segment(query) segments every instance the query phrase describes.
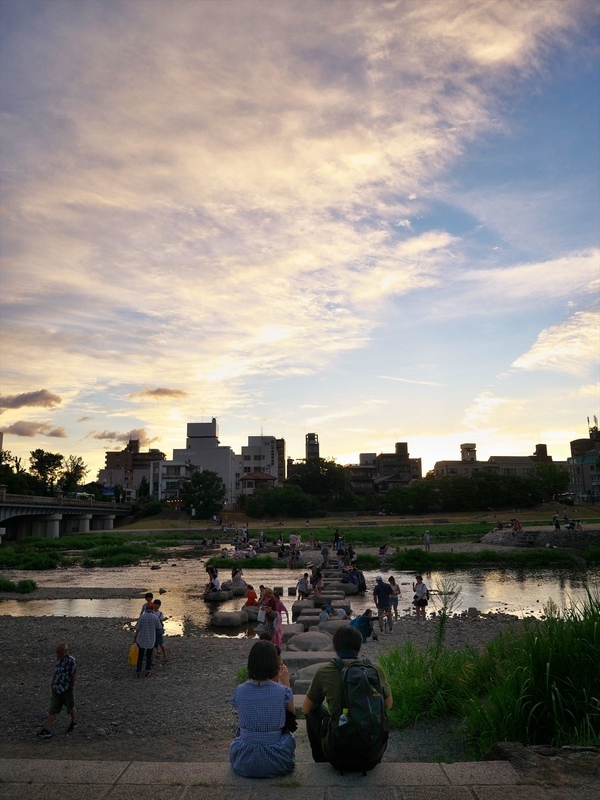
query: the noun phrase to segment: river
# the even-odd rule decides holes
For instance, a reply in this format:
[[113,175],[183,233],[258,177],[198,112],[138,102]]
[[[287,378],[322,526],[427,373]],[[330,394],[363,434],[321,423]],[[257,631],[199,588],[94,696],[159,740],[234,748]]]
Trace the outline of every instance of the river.
[[[28,616],[105,617],[136,619],[140,612],[144,592],[166,590],[161,597],[163,611],[168,618],[165,626],[167,635],[182,635],[188,624],[200,628],[208,627],[211,614],[216,610],[237,610],[243,603],[243,599],[237,598],[222,604],[206,604],[201,597],[206,578],[204,561],[177,559],[162,566],[161,570],[150,570],[150,564],[108,569],[73,568],[34,573],[14,570],[2,574],[14,581],[33,577],[41,588],[120,588],[139,587],[140,598],[38,600],[34,599],[0,599],[0,615]],[[590,569],[584,573],[561,569],[532,571],[487,569],[480,568],[451,572],[433,572],[424,576],[426,585],[435,592],[445,578],[454,582],[461,590],[454,612],[458,613],[475,606],[481,613],[496,612],[514,614],[518,616],[541,616],[545,605],[550,598],[561,608],[585,597],[585,585],[600,588],[600,568]],[[287,597],[287,589],[295,585],[302,572],[283,569],[267,570],[246,570],[245,580],[256,587],[260,584],[284,587],[283,602],[290,608],[295,598]],[[411,614],[413,573],[393,572],[402,590],[398,613]],[[354,614],[374,605],[369,591],[364,597],[350,598]],[[377,572],[370,571],[364,573],[369,587],[373,586]],[[434,611],[440,602],[434,593],[428,611]],[[233,635],[243,635],[236,631]]]

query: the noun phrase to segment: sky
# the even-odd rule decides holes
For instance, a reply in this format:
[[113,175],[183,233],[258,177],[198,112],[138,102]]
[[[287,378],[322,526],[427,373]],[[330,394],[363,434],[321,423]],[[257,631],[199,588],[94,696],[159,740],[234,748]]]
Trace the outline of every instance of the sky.
[[541,442],[558,461],[569,456],[569,440],[587,436],[587,418],[599,413],[600,111],[599,5],[593,0],[376,0],[139,0],[88,2],[2,0],[0,7],[1,308],[1,429],[5,448],[25,461],[34,448],[82,456],[94,478],[107,450],[121,450],[131,437],[167,453],[185,446],[186,422],[218,419],[221,443],[239,450],[251,434],[284,437],[290,457],[303,458],[305,433],[318,433],[322,456],[355,463],[359,452],[392,452],[395,441],[405,441],[426,472],[436,460],[460,458],[460,442],[476,442],[478,457],[531,454]]

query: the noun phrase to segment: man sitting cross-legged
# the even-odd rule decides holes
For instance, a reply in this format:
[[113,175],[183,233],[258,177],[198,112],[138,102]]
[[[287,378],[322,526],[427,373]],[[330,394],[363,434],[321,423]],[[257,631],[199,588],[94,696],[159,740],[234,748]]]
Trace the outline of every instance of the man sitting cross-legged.
[[332,640],[337,657],[334,661],[323,664],[317,671],[306,694],[302,709],[306,717],[307,732],[314,761],[319,762],[328,762],[342,771],[367,771],[380,762],[387,746],[388,728],[385,710],[392,706],[393,700],[385,675],[381,667],[359,659],[358,655],[362,644],[362,634],[356,627],[344,626],[337,630]]

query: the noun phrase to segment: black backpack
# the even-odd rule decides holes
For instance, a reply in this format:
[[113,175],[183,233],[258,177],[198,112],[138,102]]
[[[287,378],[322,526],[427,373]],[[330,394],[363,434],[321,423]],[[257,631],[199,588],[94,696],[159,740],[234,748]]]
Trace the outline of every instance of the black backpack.
[[334,662],[341,672],[341,685],[342,707],[347,720],[340,725],[338,720],[331,720],[327,750],[328,762],[341,771],[361,771],[365,773],[380,762],[386,749],[389,736],[389,725],[384,705],[385,701],[378,672],[368,659],[347,664],[337,657]]

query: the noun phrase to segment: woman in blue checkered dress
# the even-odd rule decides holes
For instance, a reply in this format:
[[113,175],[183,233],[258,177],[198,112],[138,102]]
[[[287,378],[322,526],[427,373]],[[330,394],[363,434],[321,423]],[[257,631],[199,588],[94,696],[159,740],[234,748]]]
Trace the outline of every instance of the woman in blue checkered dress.
[[239,725],[236,737],[230,745],[230,761],[234,770],[244,777],[257,778],[271,778],[287,774],[293,770],[295,763],[295,740],[292,734],[285,729],[286,710],[294,714],[293,694],[290,685],[290,676],[287,667],[279,665],[276,649],[270,641],[260,640],[251,649],[248,661],[249,680],[236,689],[231,701],[238,713]]

